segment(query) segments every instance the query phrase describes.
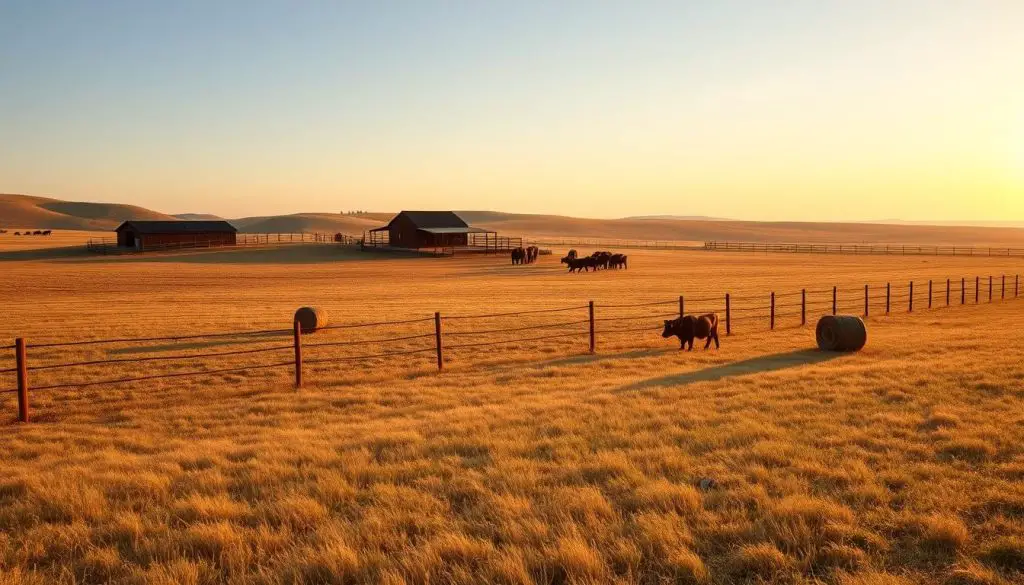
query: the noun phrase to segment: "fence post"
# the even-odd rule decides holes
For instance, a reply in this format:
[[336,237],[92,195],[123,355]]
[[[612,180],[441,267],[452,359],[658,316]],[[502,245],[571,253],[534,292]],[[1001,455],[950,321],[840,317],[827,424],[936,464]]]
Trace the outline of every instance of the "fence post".
[[589,301],[588,307],[589,309],[589,352],[593,355],[596,351],[595,326],[595,310],[593,301]]
[[947,308],[950,304],[951,296],[951,279],[947,278],[946,289],[946,304]]
[[295,319],[293,325],[294,350],[295,362],[294,366],[295,370],[295,388],[298,389],[302,388],[303,384],[301,336],[302,332],[301,325],[298,319]]
[[980,301],[980,277],[976,275],[975,299],[975,303],[978,304]]
[[801,325],[806,325],[806,289],[802,289],[801,312]]
[[885,308],[886,315],[890,314],[891,306],[891,283],[887,283],[886,288],[886,310]]
[[833,316],[837,314],[837,286],[834,286],[832,293],[832,312]]
[[731,336],[731,297],[729,293],[726,293],[725,299],[726,305],[726,334]]
[[685,313],[685,309],[684,296],[680,294],[679,299],[679,316],[680,318],[684,317]]
[[928,309],[931,309],[933,305],[933,281],[929,279],[928,288]]
[[869,318],[869,285],[865,283],[864,292],[864,316]]
[[914,290],[913,281],[910,281],[909,288],[909,307],[908,312],[913,312]]
[[770,297],[770,329],[774,331],[775,325],[775,293],[773,290]]
[[28,373],[26,345],[24,338],[17,338],[15,344],[16,356],[18,396],[18,420],[23,423],[29,423]]
[[961,303],[963,306],[966,302],[966,279],[962,277],[961,282]]
[[434,318],[435,328],[435,343],[437,367],[440,372],[443,368],[442,334],[441,332],[441,316],[440,312],[435,312]]
[[1015,283],[1014,296],[1015,298],[1019,296],[1019,275],[1015,275]]
[[1001,299],[1005,299],[1006,295],[1006,276],[1002,274],[1001,281]]
[[990,274],[988,281],[988,302],[991,303],[993,299],[993,278]]

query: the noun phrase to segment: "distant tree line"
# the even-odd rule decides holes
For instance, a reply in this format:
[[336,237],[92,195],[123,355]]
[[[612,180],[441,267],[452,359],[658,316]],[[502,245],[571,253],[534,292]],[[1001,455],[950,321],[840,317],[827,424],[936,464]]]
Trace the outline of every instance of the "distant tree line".
[[342,215],[361,215],[366,214],[369,212],[362,210],[357,210],[355,211],[344,211],[343,210]]

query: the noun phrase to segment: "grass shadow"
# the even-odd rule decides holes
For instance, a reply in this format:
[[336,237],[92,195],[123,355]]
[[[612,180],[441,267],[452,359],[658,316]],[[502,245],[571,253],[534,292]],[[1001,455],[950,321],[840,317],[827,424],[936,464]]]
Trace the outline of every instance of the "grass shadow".
[[72,258],[84,258],[92,255],[83,245],[78,246],[72,246],[15,250],[0,252],[0,261],[23,261],[52,260]]
[[111,349],[106,353],[113,355],[148,353],[157,353],[171,351],[179,351],[212,348],[226,346],[261,344],[277,340],[291,340],[292,333],[287,332],[279,333],[262,333],[240,334],[229,339],[211,339],[206,341],[198,340],[194,341],[186,340],[179,342],[172,341],[155,345],[137,346]]
[[697,382],[716,381],[730,377],[777,371],[785,369],[826,362],[842,357],[847,354],[832,352],[826,352],[815,349],[805,349],[783,353],[757,357],[691,372],[678,373],[645,380],[620,388],[619,391],[638,390],[658,387],[686,385]]

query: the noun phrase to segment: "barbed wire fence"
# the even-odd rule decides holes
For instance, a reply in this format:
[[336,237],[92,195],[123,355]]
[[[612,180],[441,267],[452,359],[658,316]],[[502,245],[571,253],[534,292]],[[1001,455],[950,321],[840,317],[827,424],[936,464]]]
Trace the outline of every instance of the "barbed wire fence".
[[[438,311],[429,317],[331,325],[316,328],[316,338],[304,334],[297,320],[291,328],[160,336],[108,338],[87,340],[30,342],[22,337],[0,348],[0,396],[17,395],[17,421],[30,421],[29,393],[174,379],[220,376],[286,368],[292,370],[295,389],[303,388],[305,371],[320,374],[339,364],[359,364],[368,369],[393,364],[396,357],[410,362],[431,358],[439,372],[452,360],[472,360],[473,350],[510,346],[519,351],[579,350],[584,341],[589,354],[597,353],[600,340],[662,331],[663,321],[689,314],[719,313],[726,335],[804,326],[814,316],[849,313],[872,317],[1020,298],[1020,276],[953,279],[882,283],[793,291],[690,297],[632,303],[589,303],[558,307],[543,307],[487,314],[443,315]],[[171,371],[125,374],[124,369],[141,367],[162,363]],[[160,356],[110,357],[121,353],[136,354],[142,351],[156,351]],[[197,351],[211,345],[226,346],[218,351]],[[171,341],[171,346],[144,346]],[[31,385],[37,376],[44,378],[41,384]],[[12,358],[13,366],[3,367]]]

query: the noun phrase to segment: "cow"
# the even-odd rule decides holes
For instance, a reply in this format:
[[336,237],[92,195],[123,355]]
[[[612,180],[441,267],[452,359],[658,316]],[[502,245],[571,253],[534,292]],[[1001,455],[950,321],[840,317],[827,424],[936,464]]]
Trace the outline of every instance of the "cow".
[[590,257],[594,260],[594,265],[595,269],[600,268],[609,268],[609,262],[612,256],[611,252],[603,251],[598,251],[593,253]]
[[680,351],[687,347],[687,351],[693,351],[694,339],[707,339],[704,349],[708,350],[713,340],[716,350],[720,348],[718,329],[718,316],[714,312],[699,316],[688,315],[672,320],[664,320],[664,329],[661,336],[666,339],[673,336],[679,337],[680,343]]
[[49,236],[52,234],[52,230],[44,230],[42,233],[43,236]]
[[609,268],[627,268],[627,256],[623,254],[612,254],[609,260]]
[[536,262],[539,255],[539,248],[536,246],[530,246],[525,249],[525,255],[526,263],[532,263]]
[[15,232],[14,235],[17,236],[21,236],[21,232]]
[[525,263],[526,257],[526,252],[523,247],[518,247],[511,250],[511,260],[513,265],[516,265]]
[[591,257],[584,257],[582,258],[576,258],[572,259],[564,258],[563,261],[568,265],[570,273],[584,271],[588,271],[592,268],[597,269],[595,260]]

